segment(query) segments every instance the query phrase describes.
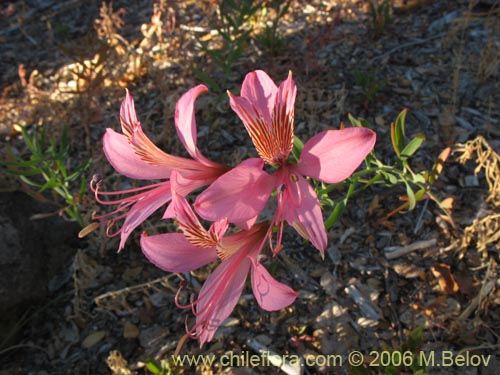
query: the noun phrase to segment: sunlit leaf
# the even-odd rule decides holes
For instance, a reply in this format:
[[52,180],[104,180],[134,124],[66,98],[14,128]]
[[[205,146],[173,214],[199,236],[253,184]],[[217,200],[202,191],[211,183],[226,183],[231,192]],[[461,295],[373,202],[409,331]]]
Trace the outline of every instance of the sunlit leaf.
[[300,160],[300,156],[304,146],[303,142],[296,136],[294,136],[293,146],[292,150],[292,154],[296,161]]
[[416,152],[423,142],[424,142],[425,138],[422,134],[418,134],[407,144],[401,152],[400,157],[405,159],[411,156]]
[[416,199],[415,194],[410,185],[405,181],[406,188],[406,192],[408,197],[409,209],[412,210],[415,208],[416,204]]

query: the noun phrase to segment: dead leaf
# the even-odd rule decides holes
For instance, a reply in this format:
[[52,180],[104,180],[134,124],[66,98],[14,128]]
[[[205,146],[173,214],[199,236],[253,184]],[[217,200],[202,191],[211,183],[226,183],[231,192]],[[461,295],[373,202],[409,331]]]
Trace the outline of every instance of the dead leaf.
[[447,160],[451,152],[451,148],[447,147],[442,151],[438,157],[436,162],[433,167],[432,170],[430,178],[430,183],[433,184],[439,177],[443,170],[445,161]]
[[374,214],[377,209],[381,207],[380,204],[380,199],[378,194],[376,194],[373,198],[368,207],[368,213],[371,217]]
[[450,212],[452,210],[454,202],[454,198],[452,197],[448,197],[444,199],[440,202],[441,209],[442,207]]
[[140,332],[138,327],[132,323],[128,321],[126,321],[124,326],[123,335],[124,338],[129,339],[137,338],[139,336]]
[[128,364],[127,362],[123,357],[120,352],[116,351],[111,351],[106,361],[108,366],[113,372],[114,375],[133,375],[132,371],[128,368]]
[[448,294],[456,293],[459,291],[459,287],[455,279],[450,270],[450,266],[446,264],[437,264],[432,267],[431,268],[432,273],[438,280],[439,285],[443,293]]
[[91,348],[93,346],[102,340],[106,335],[106,331],[101,330],[92,333],[85,338],[82,343],[82,346],[87,349]]
[[459,271],[455,273],[455,278],[457,283],[459,287],[460,292],[466,295],[473,295],[477,293],[477,287],[474,283],[474,280],[471,274],[467,271]]
[[395,264],[393,267],[396,273],[400,276],[404,277],[408,279],[417,278],[417,277],[423,280],[425,279],[425,273],[422,269],[417,267],[413,264],[412,264],[398,263],[400,264]]

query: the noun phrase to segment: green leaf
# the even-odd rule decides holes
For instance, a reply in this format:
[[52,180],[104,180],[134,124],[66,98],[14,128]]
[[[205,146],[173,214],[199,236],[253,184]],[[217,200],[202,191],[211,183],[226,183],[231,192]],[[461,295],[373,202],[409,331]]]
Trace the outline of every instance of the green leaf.
[[403,109],[405,110],[401,111],[396,120],[395,129],[396,127],[396,134],[398,145],[400,150],[404,149],[405,143],[405,122],[407,111],[407,109]]
[[5,165],[8,169],[8,167],[25,168],[33,166],[39,163],[41,161],[36,159],[28,160],[19,159],[15,161],[0,161],[0,165]]
[[42,169],[40,168],[33,168],[31,169],[24,169],[18,170],[10,169],[6,171],[8,173],[12,175],[21,176],[31,176],[38,175],[42,173]]
[[298,161],[300,158],[300,156],[304,146],[303,142],[296,136],[294,135],[293,145],[292,152],[293,157]]
[[156,375],[161,375],[162,371],[157,362],[153,360],[150,360],[146,362],[146,366],[148,370],[152,373]]
[[405,147],[405,120],[407,111],[405,108],[398,116],[395,123],[391,123],[391,140],[395,151],[398,156],[402,153],[401,152]]
[[425,184],[426,182],[426,180],[425,175],[427,171],[424,171],[420,173],[413,176],[413,182],[416,184]]
[[400,151],[397,140],[395,123],[391,123],[390,130],[391,141],[393,148],[395,152],[398,157],[400,156]]
[[409,205],[409,210],[413,210],[415,208],[416,204],[416,199],[415,194],[409,184],[405,181],[406,188],[406,192],[408,197]]
[[30,151],[34,152],[35,148],[35,147],[32,140],[29,136],[25,127],[23,125],[21,128],[21,132],[27,146]]
[[60,186],[60,185],[55,177],[56,176],[51,176],[43,186],[39,189],[39,193],[40,193],[48,189],[55,189]]
[[380,172],[384,179],[391,185],[393,185],[397,184],[398,180],[397,177],[390,173],[384,172],[386,171],[382,171]]
[[372,129],[372,126],[369,122],[362,118],[359,119],[359,120],[361,127],[368,128],[368,129]]
[[424,196],[427,192],[426,188],[420,188],[415,194],[415,198],[417,202],[423,199]]
[[39,183],[37,183],[29,179],[24,175],[20,175],[19,177],[22,181],[31,186],[38,187],[43,186]]
[[348,116],[348,118],[352,125],[356,127],[360,127],[362,126],[360,121],[353,116],[349,113]]
[[425,136],[421,134],[417,134],[402,150],[400,155],[401,159],[406,159],[414,154],[422,144],[425,140]]

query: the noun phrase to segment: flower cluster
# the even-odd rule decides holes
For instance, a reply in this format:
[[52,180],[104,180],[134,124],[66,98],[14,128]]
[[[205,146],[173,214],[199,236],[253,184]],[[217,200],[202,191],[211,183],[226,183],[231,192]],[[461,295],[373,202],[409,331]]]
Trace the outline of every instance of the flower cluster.
[[[294,106],[297,89],[291,73],[278,87],[264,71],[254,71],[246,75],[239,97],[229,93],[229,104],[242,121],[257,151],[259,158],[250,158],[233,167],[216,163],[203,156],[197,146],[197,131],[194,113],[194,103],[198,96],[208,91],[205,86],[199,85],[185,93],[176,104],[175,123],[178,136],[191,157],[187,158],[167,154],[154,145],[144,132],[137,118],[132,97],[127,91],[120,113],[122,134],[108,128],[103,141],[104,153],[117,172],[132,179],[158,181],[149,185],[129,190],[112,192],[101,191],[102,179],[95,177],[90,186],[100,204],[117,206],[114,211],[94,218],[107,226],[108,235],[121,235],[119,250],[123,248],[131,232],[157,210],[165,206],[164,218],[176,218],[181,232],[141,236],[141,248],[146,257],[159,268],[171,272],[188,272],[213,262],[219,263],[216,269],[206,280],[197,297],[187,306],[177,306],[191,308],[197,320],[188,331],[189,336],[200,339],[201,345],[211,340],[220,324],[230,315],[240,297],[249,272],[254,296],[262,309],[269,311],[279,310],[293,303],[298,295],[292,288],[274,279],[260,262],[262,253],[268,244],[274,256],[282,249],[282,233],[286,222],[324,255],[327,238],[321,207],[314,189],[310,183],[311,179],[330,184],[345,180],[355,171],[374,147],[376,134],[367,128],[358,127],[324,131],[314,136],[305,143],[299,157],[294,160],[291,155],[294,144]],[[276,209],[270,220],[259,220],[269,199],[276,199]],[[206,187],[196,198],[191,208],[186,198],[192,191]],[[197,216],[213,224],[206,230]],[[113,231],[118,220],[122,220],[120,228]]]

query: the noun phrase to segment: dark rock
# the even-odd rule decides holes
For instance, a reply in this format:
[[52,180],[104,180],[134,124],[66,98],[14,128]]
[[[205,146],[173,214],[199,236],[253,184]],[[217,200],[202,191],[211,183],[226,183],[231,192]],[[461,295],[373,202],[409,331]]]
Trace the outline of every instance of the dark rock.
[[0,196],[0,330],[3,331],[10,323],[15,322],[24,310],[28,307],[43,301],[47,296],[47,286],[50,279],[65,266],[69,266],[70,258],[78,244],[77,233],[79,228],[77,224],[68,222],[59,217],[53,217],[37,220],[29,219],[34,214],[50,211],[54,207],[49,207],[33,200],[30,196],[21,193],[5,193]]

